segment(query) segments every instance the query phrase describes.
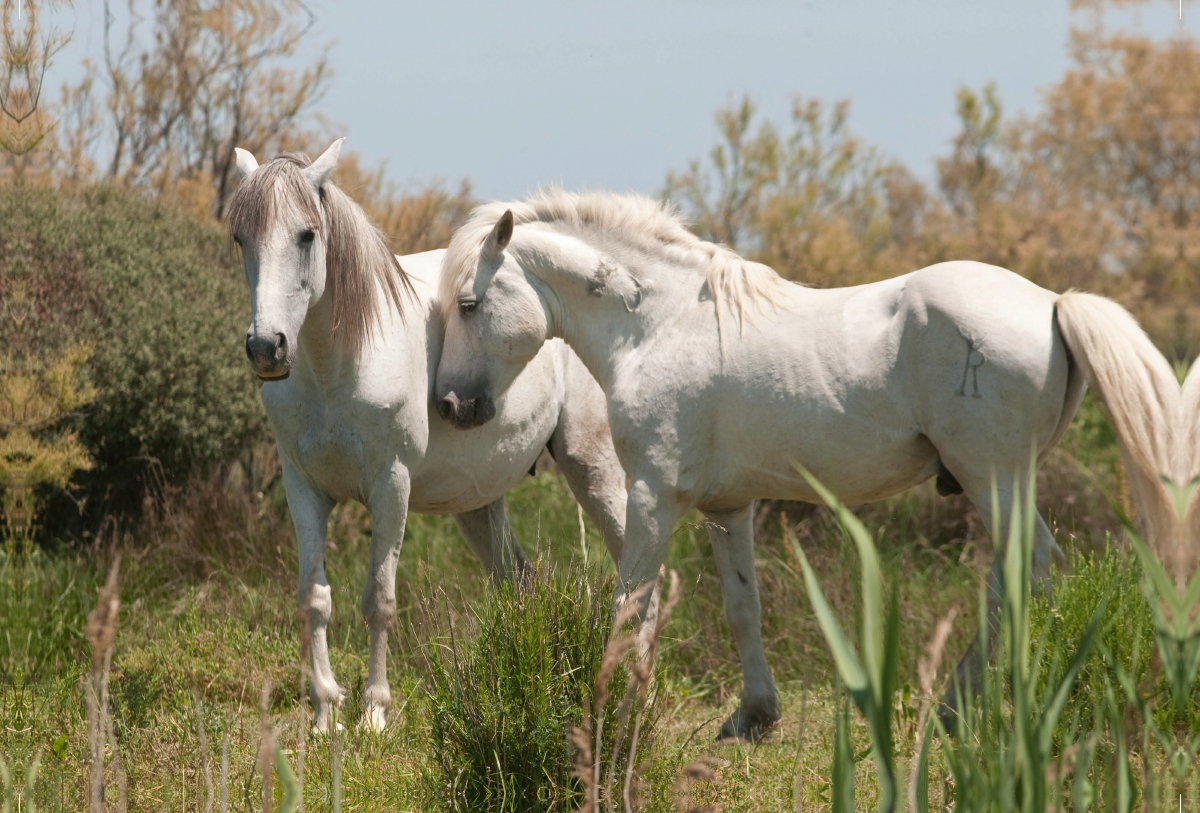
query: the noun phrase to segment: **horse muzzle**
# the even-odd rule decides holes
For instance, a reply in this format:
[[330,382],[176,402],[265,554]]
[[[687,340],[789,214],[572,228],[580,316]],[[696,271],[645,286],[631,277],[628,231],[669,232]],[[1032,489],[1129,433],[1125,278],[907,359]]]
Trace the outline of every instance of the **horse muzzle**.
[[263,381],[274,381],[286,379],[289,375],[294,358],[294,350],[283,333],[277,333],[271,337],[265,337],[248,334],[246,340],[246,354],[256,375]]
[[454,392],[450,392],[439,403],[437,408],[439,416],[456,428],[465,430],[483,425],[495,417],[496,412],[494,399],[489,395],[484,395],[470,399],[460,399]]

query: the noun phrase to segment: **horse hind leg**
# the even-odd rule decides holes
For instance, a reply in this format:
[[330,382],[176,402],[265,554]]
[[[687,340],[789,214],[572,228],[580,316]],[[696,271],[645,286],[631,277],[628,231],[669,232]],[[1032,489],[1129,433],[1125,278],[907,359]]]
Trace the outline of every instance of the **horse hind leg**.
[[[1008,477],[1006,486],[1002,475],[997,475],[996,487],[998,517],[993,511],[991,478],[985,487],[981,484],[970,490],[969,494],[985,525],[992,532],[994,552],[987,585],[987,647],[989,659],[994,649],[998,634],[1000,610],[1004,592],[1004,563],[1014,503],[1027,487],[1026,477]],[[978,638],[976,636],[958,663],[952,680],[943,697],[940,715],[948,731],[954,731],[954,719],[957,713],[960,691],[977,695],[981,687],[979,671],[980,659]],[[1051,564],[1064,564],[1065,556],[1042,517],[1034,507],[1034,533],[1030,579],[1032,592],[1049,596]]]
[[754,560],[752,505],[728,512],[705,512],[715,561],[722,587],[726,616],[742,661],[744,682],[742,699],[738,707],[722,726],[718,738],[723,739],[732,737],[754,741],[762,737],[780,718],[778,694],[766,659],[761,630],[761,607]]
[[479,509],[454,515],[455,522],[464,539],[494,583],[508,578],[514,574],[525,574],[531,566],[522,547],[517,541],[506,514],[504,498],[502,497]]

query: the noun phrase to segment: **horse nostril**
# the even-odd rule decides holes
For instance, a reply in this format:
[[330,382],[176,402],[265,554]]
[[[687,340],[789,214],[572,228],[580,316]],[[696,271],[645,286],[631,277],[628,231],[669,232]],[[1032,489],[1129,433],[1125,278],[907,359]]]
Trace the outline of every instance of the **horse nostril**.
[[245,350],[247,358],[252,362],[254,361],[254,356],[253,351],[251,346],[252,338],[250,334],[247,334],[245,344]]
[[285,334],[281,333],[276,334],[277,339],[275,355],[277,360],[282,360],[287,358],[287,340]]
[[444,420],[448,422],[452,419],[455,407],[455,397],[451,394],[443,398],[439,403],[437,409],[439,416]]

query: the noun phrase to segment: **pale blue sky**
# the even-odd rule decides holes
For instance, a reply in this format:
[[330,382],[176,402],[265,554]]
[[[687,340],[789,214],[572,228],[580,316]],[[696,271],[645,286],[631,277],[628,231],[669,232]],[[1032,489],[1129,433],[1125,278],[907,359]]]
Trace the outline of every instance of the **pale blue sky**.
[[[962,85],[977,87],[994,80],[1007,111],[1037,109],[1040,91],[1066,71],[1070,23],[1083,24],[1087,18],[1069,13],[1067,0],[864,0],[860,2],[745,0],[738,3],[666,0],[584,2],[345,2],[312,0],[319,21],[307,46],[310,55],[332,39],[333,80],[319,108],[371,165],[385,160],[392,179],[415,182],[469,177],[481,198],[514,198],[542,184],[658,192],[669,169],[680,169],[715,144],[714,109],[748,93],[776,123],[785,123],[792,95],[852,101],[850,129],[927,180],[934,178],[933,156],[944,154],[956,128],[954,93]],[[81,56],[101,57],[103,4],[93,0],[59,16],[58,24],[76,31],[75,39],[54,70],[59,78],[78,76]],[[1119,19],[1162,35],[1178,28],[1176,3],[1155,2]],[[1200,33],[1200,10],[1184,8],[1184,25]]]

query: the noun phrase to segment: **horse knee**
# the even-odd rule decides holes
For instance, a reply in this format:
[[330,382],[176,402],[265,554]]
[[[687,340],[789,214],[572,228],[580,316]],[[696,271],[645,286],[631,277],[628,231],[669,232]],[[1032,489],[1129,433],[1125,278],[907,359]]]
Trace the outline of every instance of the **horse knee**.
[[311,622],[323,627],[328,621],[332,613],[332,604],[331,589],[329,585],[313,584],[310,589],[303,589],[298,592],[298,603],[301,609],[307,611]]
[[374,591],[367,591],[363,596],[361,608],[364,619],[370,628],[388,627],[395,619],[397,615],[397,603],[394,596],[380,596]]

